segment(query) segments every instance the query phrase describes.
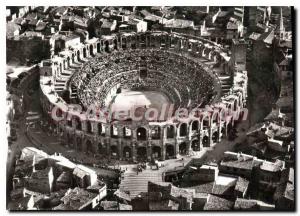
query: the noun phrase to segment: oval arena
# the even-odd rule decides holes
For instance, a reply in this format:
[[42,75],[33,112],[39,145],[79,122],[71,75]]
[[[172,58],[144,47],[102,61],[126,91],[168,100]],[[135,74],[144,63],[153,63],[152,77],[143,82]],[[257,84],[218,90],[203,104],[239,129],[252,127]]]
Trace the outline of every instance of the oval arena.
[[[103,154],[119,160],[145,160],[158,159],[163,160],[175,158],[179,155],[192,155],[206,148],[211,147],[223,138],[227,137],[234,126],[244,116],[247,96],[247,73],[236,66],[234,49],[229,49],[211,40],[176,33],[158,32],[147,32],[143,33],[124,33],[91,39],[86,42],[70,46],[63,51],[52,55],[51,59],[43,61],[40,66],[40,74],[41,100],[44,112],[50,114],[55,106],[57,116],[72,116],[59,121],[52,121],[57,127],[62,139],[71,147],[80,152],[96,154]],[[154,108],[161,111],[162,104],[173,105],[175,110],[185,108],[190,111],[196,108],[205,110],[195,117],[180,119],[172,112],[170,117],[149,120],[144,118],[139,121],[134,121],[128,117],[124,120],[103,117],[91,118],[86,113],[90,106],[107,107],[112,113],[120,109],[129,109],[133,106],[145,108]],[[71,110],[69,104],[79,104],[82,110],[78,111]],[[225,109],[235,114],[223,118],[221,112]],[[238,49],[238,41],[233,45]]]

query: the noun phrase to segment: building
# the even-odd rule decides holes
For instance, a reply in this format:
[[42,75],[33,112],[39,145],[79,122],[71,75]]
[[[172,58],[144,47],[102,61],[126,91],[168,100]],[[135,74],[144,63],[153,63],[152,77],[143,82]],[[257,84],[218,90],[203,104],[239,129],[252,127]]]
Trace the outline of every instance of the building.
[[93,193],[81,188],[75,187],[77,188],[71,189],[70,189],[66,192],[65,196],[61,198],[61,204],[53,208],[53,210],[89,210],[94,209],[99,205],[100,201],[99,196],[97,193]]

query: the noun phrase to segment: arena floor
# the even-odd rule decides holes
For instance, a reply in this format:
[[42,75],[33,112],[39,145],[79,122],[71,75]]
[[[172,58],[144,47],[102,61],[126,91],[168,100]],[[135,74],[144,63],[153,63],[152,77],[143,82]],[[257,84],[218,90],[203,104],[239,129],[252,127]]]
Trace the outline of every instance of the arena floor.
[[138,91],[126,90],[122,90],[122,92],[118,94],[114,97],[110,103],[110,108],[112,112],[121,111],[119,110],[126,111],[126,112],[135,107],[154,108],[158,110],[158,114],[160,117],[161,113],[162,107],[165,104],[166,107],[169,107],[170,103],[169,99],[164,93],[156,91]]

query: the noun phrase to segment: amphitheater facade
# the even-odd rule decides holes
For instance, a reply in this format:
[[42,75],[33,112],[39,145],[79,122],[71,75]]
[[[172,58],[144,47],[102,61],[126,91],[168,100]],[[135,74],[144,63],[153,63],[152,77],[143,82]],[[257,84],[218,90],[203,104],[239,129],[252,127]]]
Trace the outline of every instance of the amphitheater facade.
[[[91,154],[103,154],[120,160],[149,160],[153,158],[162,160],[175,158],[180,154],[196,154],[202,150],[213,146],[223,138],[227,136],[234,126],[239,121],[246,115],[247,89],[248,76],[244,68],[238,66],[245,61],[246,47],[244,41],[235,40],[231,50],[211,40],[177,33],[157,32],[146,32],[144,33],[123,33],[90,39],[84,43],[73,45],[41,62],[40,69],[41,102],[45,113],[51,118],[54,109],[59,116],[72,116],[58,121],[53,120],[62,141],[78,151]],[[136,79],[147,89],[158,89],[166,94],[174,105],[176,109],[185,107],[190,110],[200,107],[203,111],[195,118],[188,117],[180,121],[175,115],[167,119],[156,121],[149,121],[145,119],[138,121],[121,121],[104,118],[90,118],[85,112],[71,110],[68,104],[79,101],[84,110],[96,100],[101,106],[105,106],[107,95],[117,94],[118,89],[124,87],[135,88],[135,82],[131,83],[128,81]],[[104,79],[97,94],[85,94],[86,89],[94,87],[80,75],[84,69],[91,77],[87,80],[98,79],[99,73],[112,74]],[[176,62],[185,61],[187,70],[195,72],[191,77],[191,81],[184,80],[187,74],[179,75],[182,71],[176,69]],[[110,60],[111,55],[117,56],[113,66],[108,66],[100,59]],[[70,101],[66,102],[62,96],[65,91],[69,91]],[[198,86],[204,78],[208,80],[208,86]],[[170,67],[164,66],[163,62],[173,59]],[[121,63],[126,60],[135,62],[137,64]],[[163,59],[154,60],[156,55]],[[127,55],[135,57],[128,60]],[[89,67],[94,64],[99,68]],[[196,79],[203,74],[203,79]],[[202,63],[199,59],[206,60]],[[73,69],[75,64],[78,69]],[[76,86],[76,82],[82,84]]]

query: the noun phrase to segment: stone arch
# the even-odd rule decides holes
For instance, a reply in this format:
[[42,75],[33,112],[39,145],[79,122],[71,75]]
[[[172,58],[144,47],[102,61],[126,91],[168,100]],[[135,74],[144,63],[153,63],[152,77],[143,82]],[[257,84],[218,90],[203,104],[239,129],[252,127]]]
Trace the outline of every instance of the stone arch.
[[129,146],[125,146],[123,149],[123,157],[126,158],[131,158],[132,156],[132,151],[130,147]]
[[156,127],[151,128],[151,137],[153,140],[157,140],[161,138],[161,128],[158,126],[154,126]]
[[200,151],[200,145],[199,140],[195,139],[197,140],[193,140],[191,144],[191,147],[193,151]]
[[161,150],[162,150],[160,146],[153,146],[152,149],[152,157],[155,159],[161,158],[162,154]]
[[175,136],[175,127],[172,125],[168,125],[166,129],[167,137],[167,139],[172,138],[176,137]]
[[185,142],[183,142],[179,144],[179,154],[182,155],[186,155],[187,153],[187,143]]
[[186,123],[182,123],[179,128],[179,136],[182,137],[187,136],[187,124]]
[[143,127],[139,127],[137,130],[136,134],[137,136],[137,140],[146,140],[147,138],[147,130]]

